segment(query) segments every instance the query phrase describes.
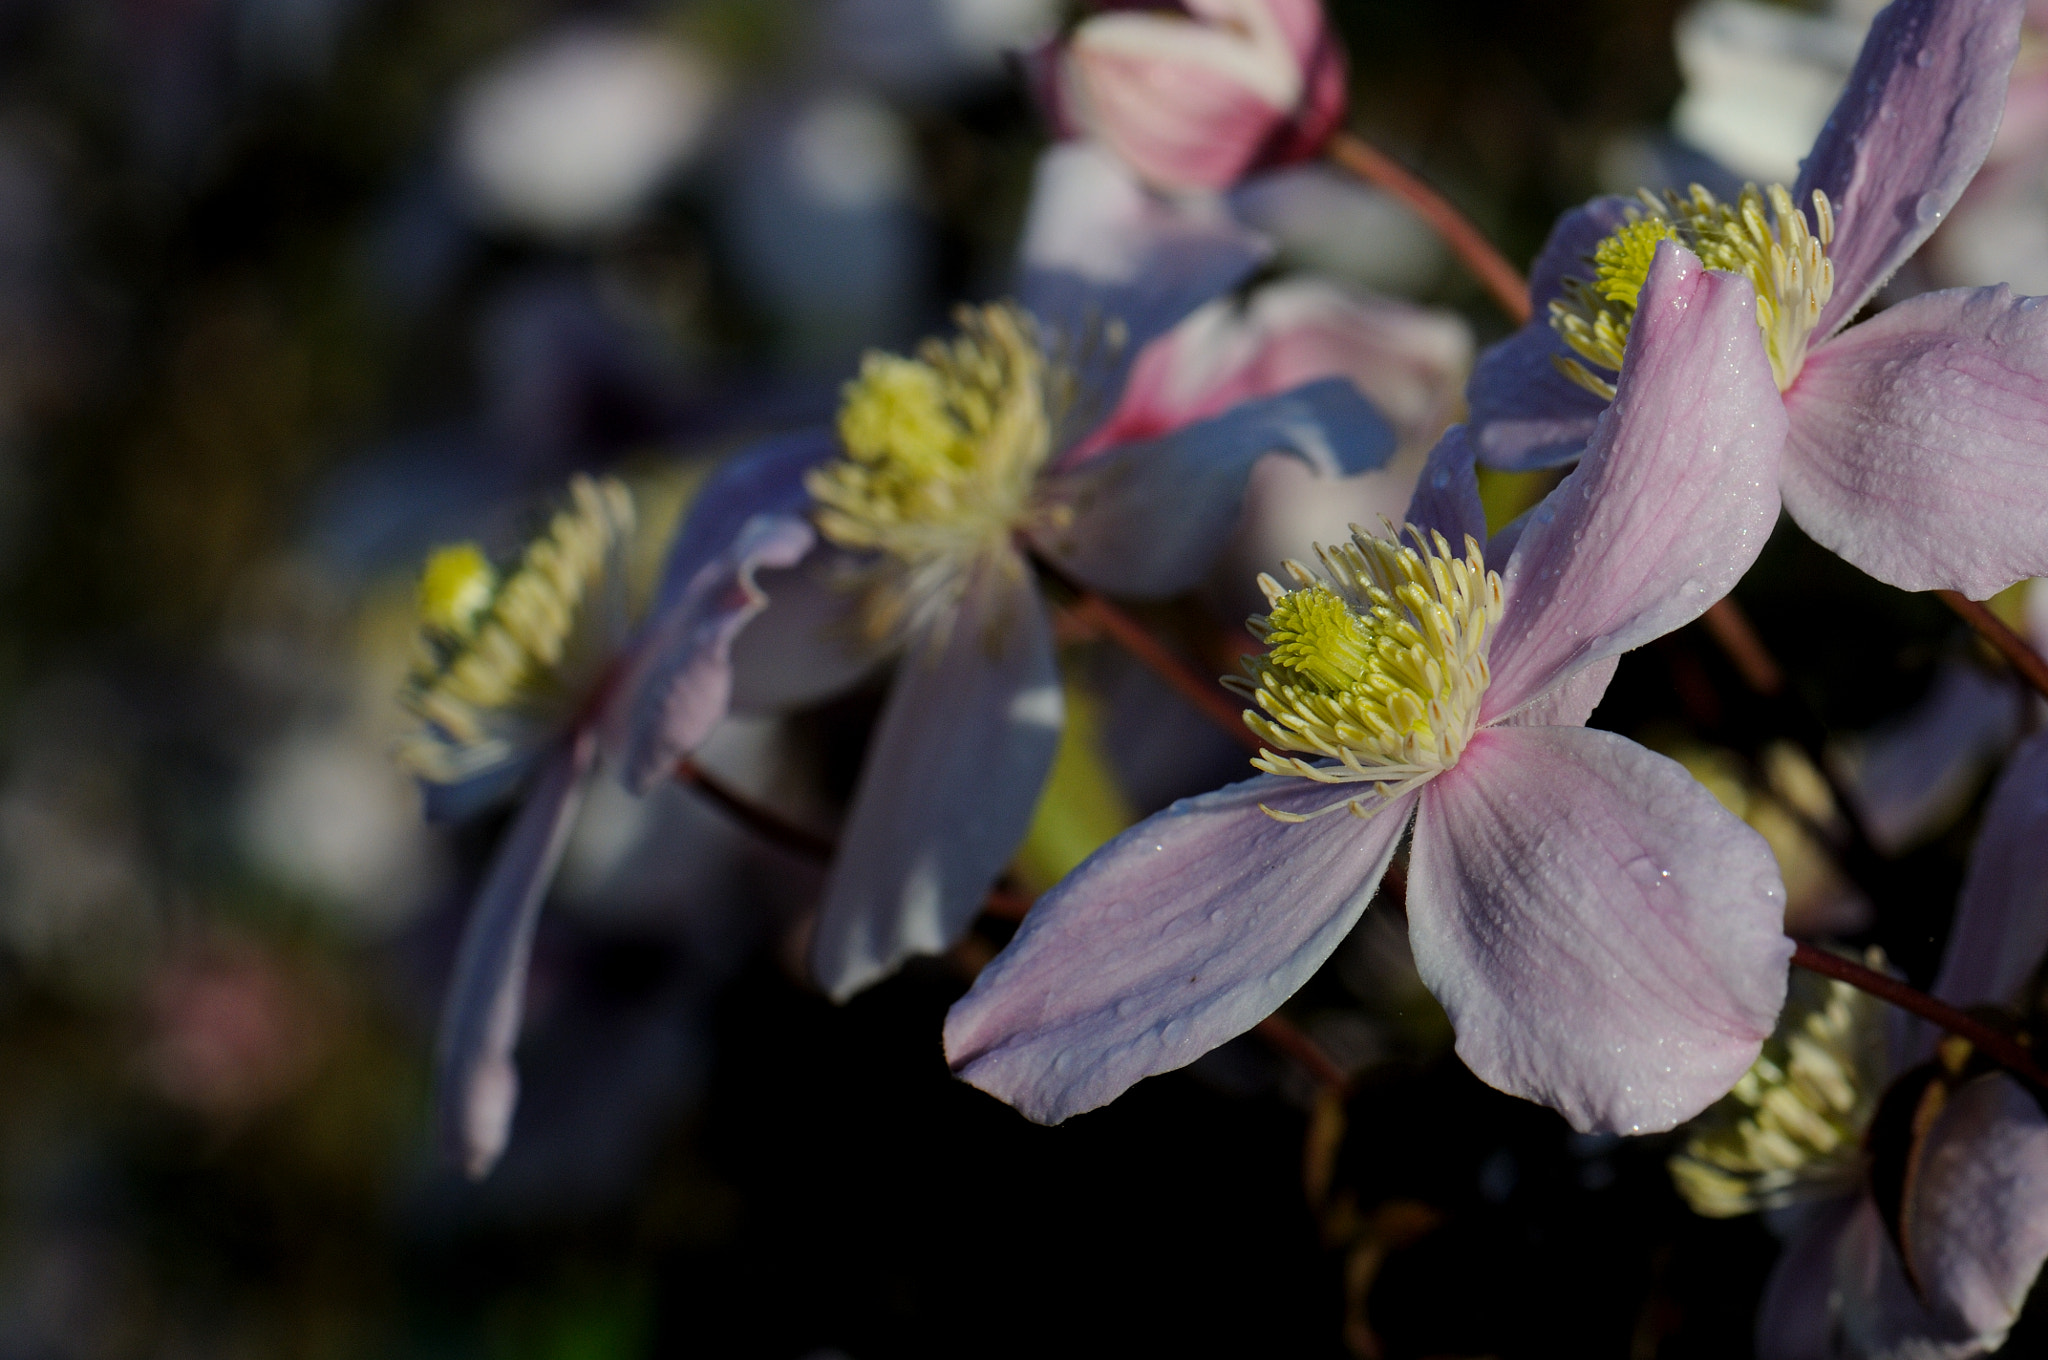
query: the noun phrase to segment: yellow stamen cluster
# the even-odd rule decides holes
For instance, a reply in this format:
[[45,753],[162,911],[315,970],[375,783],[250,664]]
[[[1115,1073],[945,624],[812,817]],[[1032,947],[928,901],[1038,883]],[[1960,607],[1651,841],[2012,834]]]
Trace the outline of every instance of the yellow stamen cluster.
[[[1863,1169],[1862,1139],[1885,1084],[1887,1067],[1882,1003],[1849,985],[1796,971],[1779,1025],[1754,1064],[1729,1093],[1696,1120],[1682,1149],[1668,1161],[1675,1185],[1696,1212],[1709,1217],[1731,1217],[1837,1193],[1854,1186]],[[1882,953],[1872,948],[1868,965],[1882,968]]]
[[948,599],[971,561],[1007,541],[1024,516],[1034,478],[1050,453],[1051,427],[1047,404],[1048,371],[1029,317],[1012,305],[1000,304],[960,312],[960,333],[950,342],[927,340],[915,359],[870,352],[857,379],[847,385],[837,425],[845,455],[811,472],[807,482],[819,531],[843,547],[886,554],[894,569],[869,592],[868,624],[882,636]]
[[1614,382],[1593,369],[1618,374],[1638,299],[1659,241],[1679,240],[1709,268],[1745,274],[1756,290],[1758,323],[1779,389],[1787,389],[1803,367],[1807,343],[1833,290],[1833,265],[1827,254],[1835,227],[1827,195],[1818,190],[1813,193],[1814,227],[1782,186],[1747,186],[1735,204],[1723,203],[1697,183],[1684,196],[1670,191],[1662,198],[1640,190],[1641,209],[1630,208],[1630,221],[1602,241],[1590,257],[1593,279],[1565,278],[1560,297],[1550,303],[1550,324],[1578,356],[1557,359],[1560,371],[1605,400],[1614,396]]
[[[1405,545],[1388,524],[1388,538],[1369,536],[1355,526],[1350,542],[1318,551],[1321,574],[1291,560],[1286,565],[1298,588],[1287,590],[1269,575],[1259,577],[1271,609],[1246,625],[1269,650],[1244,662],[1245,675],[1224,682],[1264,710],[1243,715],[1248,726],[1275,749],[1305,753],[1327,764],[1265,750],[1252,763],[1261,770],[1333,784],[1364,783],[1379,796],[1371,808],[1355,797],[1332,804],[1325,812],[1344,806],[1360,817],[1455,764],[1476,728],[1481,700],[1490,681],[1486,656],[1503,604],[1500,577],[1486,569],[1481,548],[1469,536],[1459,557],[1442,535],[1408,525]],[[1281,821],[1306,818],[1268,811]]]
[[513,755],[506,729],[522,710],[560,697],[564,678],[558,674],[594,588],[618,574],[619,557],[635,523],[631,495],[620,481],[579,476],[571,484],[569,501],[502,580],[474,543],[441,549],[429,559],[418,587],[421,627],[402,701],[422,722],[422,727],[400,744],[400,760],[423,779],[443,783],[460,781]]

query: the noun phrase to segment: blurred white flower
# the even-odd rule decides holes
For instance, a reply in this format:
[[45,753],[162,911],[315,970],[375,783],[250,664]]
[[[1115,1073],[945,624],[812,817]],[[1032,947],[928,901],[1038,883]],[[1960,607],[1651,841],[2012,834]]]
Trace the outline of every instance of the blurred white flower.
[[1714,157],[1741,177],[1790,183],[1839,94],[1858,53],[1870,16],[1867,7],[1847,2],[1826,15],[1808,14],[1751,0],[1709,0],[1682,17],[1674,34],[1679,65],[1687,86],[1671,116],[1677,137]]
[[709,62],[688,47],[642,34],[593,27],[559,31],[483,72],[459,97],[455,132],[456,158],[482,216],[546,235],[573,235],[611,226],[630,217],[654,190],[698,149],[717,100],[719,81]]
[[1288,263],[1313,271],[1336,275],[1376,289],[1408,293],[1426,291],[1441,272],[1446,257],[1438,238],[1414,214],[1387,194],[1319,164],[1303,164],[1251,177],[1233,193],[1233,203],[1245,221],[1274,238]]
[[899,120],[884,106],[872,99],[852,95],[828,97],[806,108],[791,126],[785,148],[794,180],[815,203],[832,209],[857,210],[877,208],[904,199],[911,188],[913,165],[905,134]]
[[903,92],[915,94],[944,92],[950,87],[1000,76],[1005,54],[1028,46],[1052,33],[1060,18],[1058,0],[838,0],[829,13],[825,34],[829,56],[857,74]]

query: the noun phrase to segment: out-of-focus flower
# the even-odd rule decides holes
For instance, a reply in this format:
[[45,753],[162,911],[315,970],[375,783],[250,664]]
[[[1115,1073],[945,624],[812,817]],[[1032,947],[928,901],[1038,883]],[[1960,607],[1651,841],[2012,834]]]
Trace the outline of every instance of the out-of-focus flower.
[[[1917,1026],[1889,1092],[1875,1095],[1885,1078],[1883,1026],[1869,1003],[1835,993],[1803,1013],[1788,1007],[1788,1025],[1723,1108],[1711,1113],[1672,1172],[1702,1213],[1739,1213],[1841,1190],[1844,1171],[1860,1171],[1841,1198],[1812,1205],[1779,1257],[1758,1318],[1758,1354],[1770,1360],[1833,1360],[1837,1357],[1978,1356],[2001,1346],[2048,1255],[2048,1115],[2014,1079],[1973,1061],[1967,1045]],[[2048,852],[2048,738],[2036,736],[2014,756],[1988,806],[1934,994],[1954,1006],[2016,1011],[2036,1007],[2028,987],[2048,942]]]
[[1058,23],[1060,6],[1053,0],[837,0],[826,13],[826,40],[831,58],[848,62],[854,69],[888,87],[918,95],[942,93],[1002,75],[1006,56],[1039,41]]
[[1316,153],[1344,117],[1347,77],[1342,51],[1327,26],[1319,0],[1186,0],[1181,10],[1114,10],[1093,15],[1039,56],[1039,85],[1055,128],[1065,134],[1085,133],[1106,142],[1147,183],[1167,190],[1226,189],[1254,169],[1303,159]]
[[718,79],[706,60],[680,44],[629,31],[588,27],[563,30],[517,52],[477,79],[461,96],[455,119],[455,155],[483,216],[547,236],[572,236],[617,225],[637,211],[656,188],[682,165],[699,145],[716,101]]
[[328,1049],[333,1020],[324,1012],[322,990],[280,958],[251,942],[225,940],[166,959],[150,981],[146,998],[151,1032],[141,1059],[145,1077],[165,1099],[214,1120],[234,1123],[284,1099],[313,1075]]
[[1407,905],[1416,967],[1455,1025],[1459,1056],[1488,1083],[1559,1108],[1579,1129],[1668,1129],[1727,1090],[1757,1055],[1783,1000],[1789,943],[1782,935],[1783,886],[1767,845],[1674,763],[1585,723],[1623,653],[1695,617],[1746,571],[1776,515],[1775,476],[1784,424],[1755,402],[1772,391],[1749,288],[1669,244],[1651,266],[1622,392],[1596,429],[1585,461],[1515,537],[1487,547],[1506,575],[1489,572],[1470,446],[1456,429],[1437,447],[1409,512],[1411,545],[1363,537],[1322,555],[1324,577],[1296,566],[1297,590],[1265,582],[1272,612],[1256,624],[1270,650],[1247,664],[1248,723],[1273,747],[1254,762],[1266,775],[1174,806],[1118,837],[1034,906],[1015,938],[947,1017],[947,1057],[960,1076],[1047,1123],[1105,1103],[1142,1077],[1182,1066],[1265,1017],[1312,975],[1360,918],[1413,814]]
[[636,632],[630,625],[626,562],[635,516],[623,484],[579,477],[571,484],[571,501],[502,576],[474,544],[445,548],[431,558],[420,581],[420,648],[403,698],[422,724],[400,749],[403,761],[428,785],[429,809],[457,815],[525,781],[525,800],[494,855],[467,923],[444,1010],[438,1055],[444,1138],[471,1175],[486,1173],[504,1147],[518,1090],[510,1055],[518,1037],[527,964],[535,923],[601,746],[618,753],[638,723],[659,722],[661,769],[627,769],[643,789],[702,741],[723,711],[727,651],[733,633],[766,604],[752,579],[761,565],[791,565],[812,545],[812,531],[802,520],[764,504],[713,543],[687,532],[677,538],[647,617]]
[[1868,25],[1869,11],[1814,13],[1748,0],[1709,0],[1685,13],[1674,30],[1674,42],[1685,89],[1672,112],[1672,129],[1679,138],[1716,159],[1737,176],[1767,182],[1791,181],[1837,100],[1855,62]]
[[2041,513],[2048,491],[2048,311],[2002,287],[1921,294],[1843,331],[1880,284],[1932,233],[1975,173],[1994,137],[2018,40],[2021,0],[1897,0],[1874,23],[1849,86],[1806,161],[1795,189],[1746,190],[1738,204],[1724,204],[1696,185],[1691,194],[1600,199],[1561,218],[1530,276],[1536,321],[1481,356],[1470,391],[1475,438],[1482,461],[1521,469],[1570,461],[1612,391],[1642,274],[1659,239],[1686,240],[1710,266],[1745,274],[1758,286],[1760,326],[1790,429],[1783,468],[1784,507],[1810,536],[1874,577],[1905,589],[1951,588],[1982,599],[2025,577],[2048,573],[2048,539]]
[[1245,222],[1275,240],[1283,267],[1299,268],[1376,289],[1408,295],[1428,292],[1449,260],[1440,239],[1404,205],[1390,195],[1326,164],[1310,162],[1255,175],[1241,182],[1230,195],[1233,208]]

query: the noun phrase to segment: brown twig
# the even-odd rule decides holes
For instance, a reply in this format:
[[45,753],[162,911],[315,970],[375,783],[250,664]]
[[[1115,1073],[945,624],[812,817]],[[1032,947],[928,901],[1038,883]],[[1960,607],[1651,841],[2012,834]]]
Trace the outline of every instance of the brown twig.
[[1701,617],[1702,626],[1726,655],[1746,685],[1760,696],[1774,697],[1784,689],[1784,673],[1757,633],[1739,604],[1731,597],[1725,597],[1708,607]]
[[829,862],[836,847],[831,839],[788,821],[776,813],[745,798],[687,757],[676,763],[675,778],[697,789],[736,821],[772,843],[818,862]]
[[1253,1029],[1270,1047],[1301,1065],[1319,1086],[1340,1096],[1349,1091],[1349,1077],[1308,1034],[1283,1015],[1276,1011],[1257,1024]]
[[2048,1074],[2037,1065],[2026,1047],[1955,1008],[1896,979],[1804,942],[1795,945],[1793,964],[1856,987],[1964,1039],[2008,1071],[2043,1092],[2048,1094]]
[[1263,748],[1258,738],[1243,724],[1241,707],[1210,678],[1161,644],[1141,623],[1098,594],[1083,590],[1068,611],[1076,620],[1106,636],[1165,681],[1222,730],[1254,754]]
[[1936,590],[1935,594],[1974,629],[1981,637],[1999,651],[2025,680],[2040,694],[2048,697],[2048,662],[2020,635],[1983,604],[1952,590]]
[[1363,180],[1383,188],[1411,208],[1437,234],[1518,325],[1529,321],[1531,310],[1526,283],[1521,274],[1458,208],[1394,159],[1354,134],[1338,131],[1325,147],[1329,158]]

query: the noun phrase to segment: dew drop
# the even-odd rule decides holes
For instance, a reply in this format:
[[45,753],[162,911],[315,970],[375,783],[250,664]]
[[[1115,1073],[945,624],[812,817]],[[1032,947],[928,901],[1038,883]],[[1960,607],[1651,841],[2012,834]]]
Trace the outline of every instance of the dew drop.
[[1923,193],[1917,200],[1915,208],[1916,221],[1922,226],[1932,226],[1938,224],[1945,216],[1945,211],[1938,196],[1932,193]]
[[1923,48],[1916,52],[1913,59],[1916,67],[1924,69],[1930,66],[1934,57],[1930,50]]

